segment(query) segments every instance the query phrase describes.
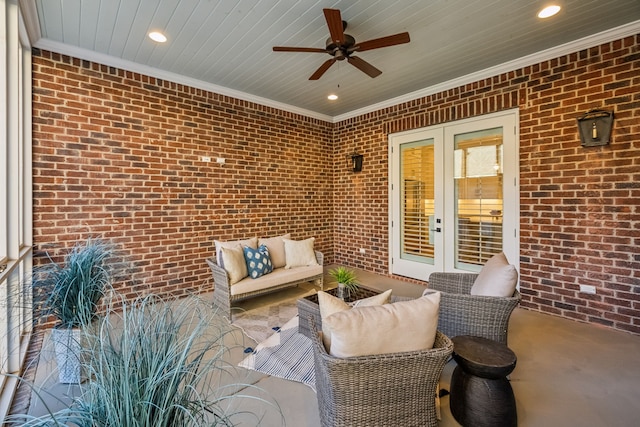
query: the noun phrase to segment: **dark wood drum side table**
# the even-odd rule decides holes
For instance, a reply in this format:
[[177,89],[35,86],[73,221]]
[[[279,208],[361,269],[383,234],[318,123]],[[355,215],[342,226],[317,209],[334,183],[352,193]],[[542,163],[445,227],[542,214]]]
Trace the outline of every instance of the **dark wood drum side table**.
[[450,391],[450,407],[452,415],[463,426],[491,427],[502,426],[517,426],[517,416],[515,398],[510,382],[506,377],[512,372],[516,365],[517,358],[513,351],[503,344],[484,338],[469,336],[457,336],[452,339],[454,346],[453,358],[458,363],[452,375]]

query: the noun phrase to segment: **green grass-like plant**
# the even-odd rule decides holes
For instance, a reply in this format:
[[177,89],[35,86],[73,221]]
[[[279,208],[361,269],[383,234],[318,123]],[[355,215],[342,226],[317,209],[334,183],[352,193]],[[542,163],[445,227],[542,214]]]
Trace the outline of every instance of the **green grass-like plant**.
[[354,271],[350,269],[342,266],[336,268],[329,271],[330,276],[332,276],[338,283],[337,297],[343,299],[351,297],[352,293],[355,293],[359,287],[356,281],[357,279]]
[[341,266],[336,268],[329,271],[330,276],[333,278],[339,283],[343,284],[349,292],[357,290],[358,286],[356,282],[357,278],[354,271],[343,266]]
[[34,272],[34,285],[39,291],[49,293],[43,305],[45,315],[53,315],[59,322],[57,327],[66,328],[72,328],[90,324],[95,318],[99,302],[111,285],[111,275],[109,270],[108,261],[115,251],[111,245],[99,239],[89,239],[83,243],[77,243],[66,255],[62,264],[54,262],[51,258],[49,264],[36,268]]
[[230,349],[225,340],[233,330],[232,326],[208,304],[194,297],[165,302],[154,296],[145,296],[130,302],[120,302],[118,312],[113,312],[92,330],[84,329],[89,343],[84,360],[88,379],[81,387],[81,394],[68,408],[40,417],[22,416],[23,426],[52,426],[75,425],[82,427],[160,427],[233,426],[233,414],[241,413],[233,409],[232,400],[238,397],[258,400],[268,405],[278,406],[259,397],[239,394],[242,389],[257,387],[251,385],[234,383],[231,375],[236,369],[222,359]]

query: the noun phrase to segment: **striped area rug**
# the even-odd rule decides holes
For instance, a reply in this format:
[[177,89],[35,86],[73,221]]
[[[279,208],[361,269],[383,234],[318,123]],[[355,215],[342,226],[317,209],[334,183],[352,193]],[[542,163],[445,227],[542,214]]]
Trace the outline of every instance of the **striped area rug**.
[[298,288],[287,289],[278,293],[285,296],[275,303],[245,310],[241,306],[242,302],[238,307],[234,307],[233,325],[242,329],[244,333],[258,343],[262,342],[272,335],[274,331],[281,327],[299,313],[296,304],[298,299],[316,293],[315,287],[309,285],[310,288],[303,288],[302,285]]
[[258,371],[273,376],[306,384],[315,391],[315,379],[314,364],[311,340],[298,332],[298,316],[296,315],[283,325],[280,329],[265,340],[259,343],[251,354],[242,361],[238,366]]

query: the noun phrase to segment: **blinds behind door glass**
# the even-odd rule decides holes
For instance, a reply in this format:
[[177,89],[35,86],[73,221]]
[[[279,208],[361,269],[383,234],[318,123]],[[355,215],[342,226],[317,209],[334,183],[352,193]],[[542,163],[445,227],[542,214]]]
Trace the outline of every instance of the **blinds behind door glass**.
[[455,189],[457,198],[456,209],[457,228],[456,233],[456,252],[455,267],[465,269],[472,266],[482,266],[492,256],[502,250],[503,183],[502,178],[503,153],[502,146],[502,128],[495,128],[455,136],[454,168],[455,180]]
[[434,217],[434,149],[432,139],[403,145],[401,150],[402,202],[402,258],[419,260],[423,262],[433,263],[434,251],[434,245],[432,233]]

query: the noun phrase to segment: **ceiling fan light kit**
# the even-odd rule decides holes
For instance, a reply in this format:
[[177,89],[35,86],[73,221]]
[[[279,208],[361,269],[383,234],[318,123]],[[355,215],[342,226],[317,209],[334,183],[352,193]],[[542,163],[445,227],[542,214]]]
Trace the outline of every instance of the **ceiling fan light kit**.
[[333,57],[325,62],[309,77],[309,80],[317,80],[337,61],[341,61],[345,59],[352,65],[361,71],[373,78],[378,76],[383,72],[361,58],[351,55],[354,53],[407,43],[410,41],[409,33],[406,32],[358,43],[353,36],[343,33],[347,26],[347,22],[342,20],[340,11],[336,9],[323,9],[324,14],[330,34],[324,49],[317,48],[297,47],[273,47],[273,51],[281,52],[327,53]]

